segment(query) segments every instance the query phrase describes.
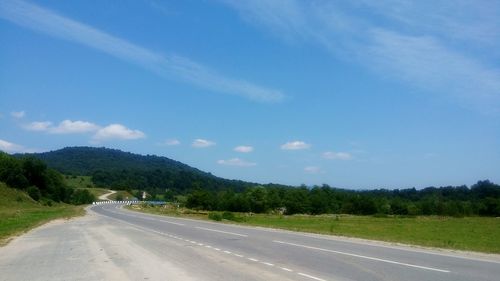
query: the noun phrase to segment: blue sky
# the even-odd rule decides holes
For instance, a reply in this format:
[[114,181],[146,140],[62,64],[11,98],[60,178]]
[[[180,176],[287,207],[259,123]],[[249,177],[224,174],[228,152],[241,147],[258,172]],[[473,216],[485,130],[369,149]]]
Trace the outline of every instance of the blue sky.
[[500,1],[156,1],[152,0],[64,1],[0,1],[0,149],[9,153],[55,150],[67,146],[103,146],[138,153],[166,156],[222,177],[265,183],[304,184],[326,184],[348,188],[401,188],[469,184],[485,178],[500,183]]

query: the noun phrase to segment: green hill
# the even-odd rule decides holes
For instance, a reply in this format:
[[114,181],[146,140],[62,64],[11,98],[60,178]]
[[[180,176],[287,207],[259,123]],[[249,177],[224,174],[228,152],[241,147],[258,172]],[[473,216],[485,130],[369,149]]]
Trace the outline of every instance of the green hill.
[[[169,158],[151,155],[140,155],[109,148],[83,147],[68,147],[59,150],[42,153],[27,154],[45,162],[48,166],[65,174],[84,176],[91,176],[93,184],[100,187],[119,189],[138,189],[145,190],[152,194],[163,194],[167,189],[176,193],[181,193],[191,190],[201,188],[212,191],[225,190],[241,191],[256,184],[240,181],[220,178]],[[25,155],[18,155],[19,158]]]

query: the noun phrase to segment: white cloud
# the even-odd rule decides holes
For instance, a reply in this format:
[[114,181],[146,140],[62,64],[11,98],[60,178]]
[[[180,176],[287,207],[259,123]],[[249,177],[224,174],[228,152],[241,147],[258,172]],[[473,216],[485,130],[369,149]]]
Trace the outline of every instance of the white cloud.
[[161,145],[170,146],[174,146],[179,145],[182,143],[179,140],[175,139],[168,139],[161,143]]
[[339,160],[348,160],[352,159],[352,155],[350,153],[344,152],[337,152],[327,151],[322,154],[322,157],[326,159]]
[[75,134],[91,132],[97,131],[101,127],[97,125],[89,122],[83,121],[79,121],[63,120],[57,126],[53,126],[53,123],[49,121],[38,121],[32,122],[24,126],[25,130],[46,132],[56,134]]
[[215,142],[203,139],[196,139],[192,142],[192,146],[196,148],[204,148],[216,145],[216,143]]
[[49,128],[49,133],[62,134],[83,133],[91,132],[96,131],[101,128],[97,125],[89,122],[84,121],[80,121],[62,120],[57,127],[53,127]]
[[12,113],[11,111],[11,116],[17,119],[20,119],[24,117],[25,115],[25,111],[13,111]]
[[174,77],[212,91],[241,96],[252,100],[264,102],[279,102],[285,97],[279,90],[271,89],[242,80],[226,77],[207,67],[188,58],[179,56],[165,56],[106,33],[98,29],[63,16],[57,13],[33,4],[20,1],[0,1],[0,17],[17,24],[61,39],[75,42],[100,51],[120,59],[143,67],[161,76]]
[[500,104],[500,66],[491,62],[500,59],[500,35],[498,31],[500,6],[495,2],[486,2],[479,5],[473,1],[455,1],[452,6],[448,2],[408,1],[362,1],[341,3],[334,1],[224,1],[241,14],[242,18],[286,40],[300,41],[306,44],[315,44],[331,52],[334,57],[359,64],[381,76],[394,78],[433,94],[446,96],[451,100],[486,113],[498,111]]
[[120,124],[111,124],[98,130],[92,139],[98,142],[100,141],[116,139],[121,140],[132,140],[146,137],[144,133],[138,130],[132,130]]
[[318,174],[322,172],[321,168],[316,166],[308,166],[304,168],[304,170],[306,173],[313,174]]
[[52,122],[46,121],[34,121],[36,122],[32,122],[24,126],[25,129],[31,131],[47,131],[51,128],[52,124]]
[[239,146],[238,146],[233,149],[234,151],[243,153],[247,153],[252,152],[254,148],[252,146],[248,146],[243,145]]
[[298,150],[307,149],[311,147],[311,145],[306,143],[302,141],[290,141],[292,142],[288,142],[282,145],[281,144],[281,149],[286,150]]
[[25,148],[24,146],[6,141],[7,140],[0,139],[0,151],[2,151],[8,153],[17,153],[34,152],[34,150]]
[[249,167],[257,165],[256,163],[252,162],[248,162],[239,158],[231,158],[233,159],[223,160],[218,160],[217,163],[223,165],[233,166],[244,167]]

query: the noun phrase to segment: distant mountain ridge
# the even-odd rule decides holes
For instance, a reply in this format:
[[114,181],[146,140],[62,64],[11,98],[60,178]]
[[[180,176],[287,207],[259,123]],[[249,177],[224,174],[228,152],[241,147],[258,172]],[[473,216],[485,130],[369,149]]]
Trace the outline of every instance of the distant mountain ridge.
[[190,171],[196,173],[204,174],[208,176],[212,175],[170,158],[153,155],[143,155],[126,152],[116,149],[101,147],[89,147],[84,146],[80,147],[66,147],[62,149],[40,153],[24,154],[43,160],[48,166],[65,174],[84,175],[90,175],[96,171],[103,171],[135,169],[139,170],[172,169],[179,171]]
[[239,191],[256,184],[235,180],[223,179],[180,162],[166,157],[151,155],[143,155],[102,147],[67,147],[59,150],[40,153],[18,154],[17,157],[29,156],[41,159],[50,167],[64,174],[92,176],[93,183],[99,186],[120,189],[142,189],[158,193],[163,192],[167,189],[183,191],[199,188],[214,190],[228,189]]

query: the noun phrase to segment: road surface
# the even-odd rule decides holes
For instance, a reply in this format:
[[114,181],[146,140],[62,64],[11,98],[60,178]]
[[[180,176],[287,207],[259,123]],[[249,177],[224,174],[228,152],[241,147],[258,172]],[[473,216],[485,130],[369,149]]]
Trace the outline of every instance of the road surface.
[[487,281],[500,280],[500,259],[498,255],[479,255],[427,250],[352,239],[346,239],[285,231],[239,226],[144,214],[122,209],[120,204],[104,204],[91,207],[88,216],[67,222],[50,224],[22,236],[0,250],[0,280],[303,280],[307,281],[336,280],[419,280]]

